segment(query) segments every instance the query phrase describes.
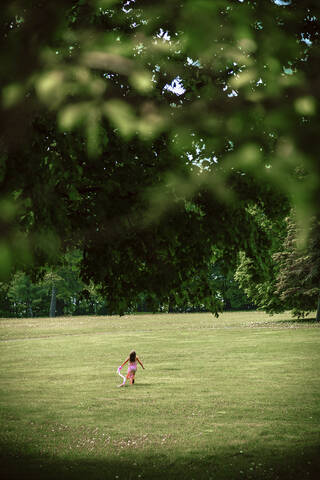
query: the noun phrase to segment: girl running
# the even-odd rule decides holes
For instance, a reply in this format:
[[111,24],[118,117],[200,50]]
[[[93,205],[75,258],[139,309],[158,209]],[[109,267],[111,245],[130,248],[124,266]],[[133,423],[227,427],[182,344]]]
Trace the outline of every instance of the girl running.
[[[138,356],[137,356],[135,350],[131,351],[129,356],[123,363],[119,368],[120,369],[128,362],[129,362],[127,375],[126,378],[130,380],[130,385],[134,384],[135,380],[135,374],[137,370],[137,361],[141,365],[144,370],[144,367]],[[124,385],[124,384],[125,383],[121,384]]]

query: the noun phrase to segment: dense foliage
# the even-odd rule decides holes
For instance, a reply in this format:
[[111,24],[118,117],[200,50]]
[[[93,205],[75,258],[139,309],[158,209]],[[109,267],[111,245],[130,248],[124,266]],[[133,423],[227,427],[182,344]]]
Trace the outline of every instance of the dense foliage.
[[106,299],[111,312],[125,312],[143,295],[155,296],[161,304],[173,298],[174,304],[201,303],[216,313],[222,304],[210,287],[210,264],[220,261],[227,270],[235,267],[239,250],[258,262],[262,261],[268,236],[249,211],[256,205],[272,222],[287,215],[291,203],[295,204],[300,226],[306,228],[310,217],[319,209],[319,168],[316,136],[319,126],[319,8],[316,1],[290,3],[284,7],[277,2],[189,0],[169,1],[65,0],[31,2],[3,0],[2,5],[3,16],[0,23],[2,96],[0,149],[0,222],[3,235],[0,244],[1,279],[6,280],[14,268],[37,270],[47,264],[55,265],[64,250],[71,247],[82,250],[81,274],[85,283],[93,282]]
[[44,317],[60,315],[103,314],[107,314],[106,302],[98,293],[93,284],[85,285],[81,279],[79,273],[79,265],[81,258],[81,253],[77,250],[64,254],[59,266],[47,270],[45,274],[37,281],[33,281],[31,277],[24,272],[19,271],[15,273],[8,283],[0,283],[0,297],[3,301],[0,305],[0,316],[7,317]]
[[235,274],[235,279],[239,285],[257,307],[262,310],[272,313],[280,312],[288,309],[284,304],[277,292],[277,288],[276,284],[279,271],[279,265],[273,256],[278,252],[282,251],[284,239],[286,234],[286,224],[285,219],[281,217],[275,220],[271,221],[261,209],[255,207],[249,210],[253,217],[260,227],[264,232],[266,240],[263,246],[264,252],[260,257],[256,257],[249,255],[244,251],[240,251],[238,255],[238,262]]
[[[100,294],[92,282],[87,286],[80,277],[81,252],[76,250],[63,255],[60,265],[50,269],[37,281],[32,281],[31,277],[24,272],[18,271],[7,283],[0,283],[0,317],[43,317],[61,315],[106,315],[112,312],[104,297]],[[213,295],[220,304],[220,308],[227,311],[234,310],[246,310],[254,308],[254,306],[236,283],[231,274],[225,275],[222,269],[218,266],[210,265],[210,275],[208,281]],[[183,312],[206,311],[205,305],[199,299],[196,304],[186,303],[177,305],[173,296],[164,303],[160,303],[158,298],[154,295],[141,293],[126,313],[141,312]]]
[[306,244],[299,246],[299,229],[292,214],[287,220],[287,234],[284,241],[282,250],[274,255],[273,260],[279,265],[279,271],[276,281],[276,295],[278,295],[286,308],[292,310],[295,315],[302,317],[307,313],[314,311],[317,307],[317,312],[316,319],[320,322],[320,222],[314,219],[310,226],[310,230]]
[[258,262],[248,256],[243,252],[239,252],[239,263],[235,274],[235,278],[239,285],[258,308],[270,313],[283,312],[289,310],[297,317],[303,317],[317,309],[316,318],[320,322],[320,234],[319,221],[315,218],[311,221],[308,232],[302,231],[297,221],[296,212],[292,211],[288,217],[278,224],[266,222],[264,218],[260,216],[260,221],[269,232],[269,237],[273,239],[266,246],[264,262]]

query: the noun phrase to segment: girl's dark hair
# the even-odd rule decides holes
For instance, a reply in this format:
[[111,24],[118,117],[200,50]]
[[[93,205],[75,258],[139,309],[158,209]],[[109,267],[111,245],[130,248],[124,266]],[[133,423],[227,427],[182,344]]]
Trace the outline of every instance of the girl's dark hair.
[[130,362],[134,362],[136,359],[136,353],[134,350],[130,352]]

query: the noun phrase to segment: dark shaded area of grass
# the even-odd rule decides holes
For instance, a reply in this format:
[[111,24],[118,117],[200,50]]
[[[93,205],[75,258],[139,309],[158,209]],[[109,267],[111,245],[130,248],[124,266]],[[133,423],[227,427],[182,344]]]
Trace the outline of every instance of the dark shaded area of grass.
[[[177,457],[173,462],[164,454],[151,455],[141,452],[132,455],[132,463],[122,457],[100,458],[85,458],[63,459],[39,454],[35,451],[28,454],[18,454],[18,446],[0,445],[0,475],[2,480],[22,480],[26,479],[41,480],[53,480],[57,479],[74,480],[103,480],[107,479],[126,480],[160,479],[229,480],[259,479],[272,480],[315,480],[320,478],[320,441],[318,447],[305,448],[303,452],[299,451],[280,454],[268,451],[234,455],[227,449],[223,452],[210,455],[205,455],[198,451]],[[257,463],[256,458],[261,460]]]

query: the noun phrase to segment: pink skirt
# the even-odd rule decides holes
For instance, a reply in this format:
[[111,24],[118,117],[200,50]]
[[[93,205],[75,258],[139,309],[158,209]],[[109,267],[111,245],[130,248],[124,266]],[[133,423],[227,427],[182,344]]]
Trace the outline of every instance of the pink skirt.
[[127,376],[131,376],[135,373],[137,369],[137,365],[133,364],[130,364],[128,367],[128,369]]

